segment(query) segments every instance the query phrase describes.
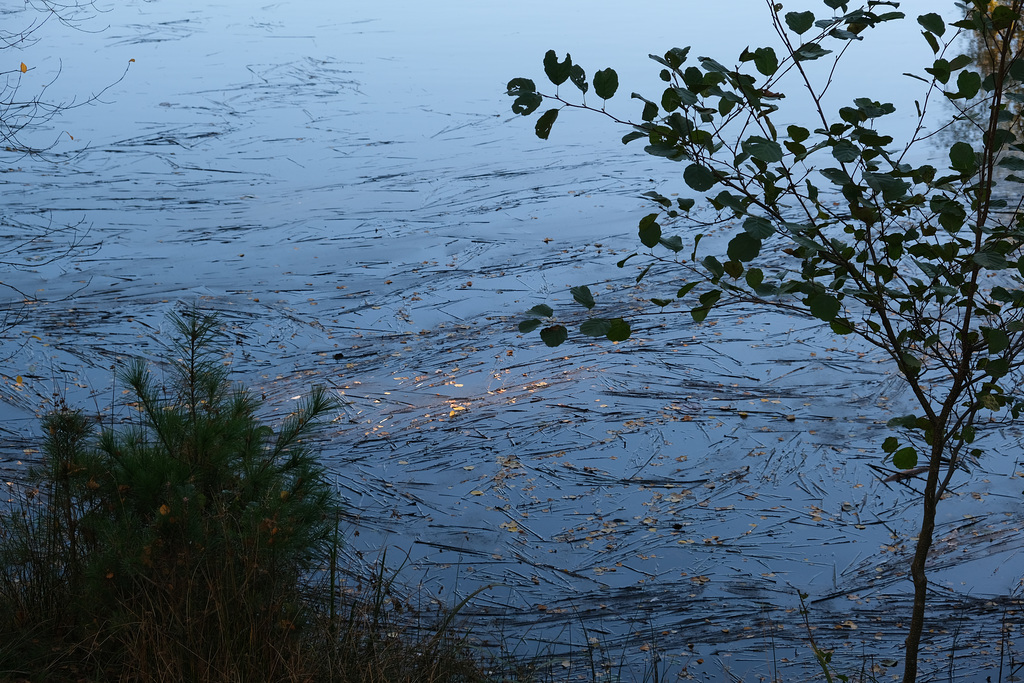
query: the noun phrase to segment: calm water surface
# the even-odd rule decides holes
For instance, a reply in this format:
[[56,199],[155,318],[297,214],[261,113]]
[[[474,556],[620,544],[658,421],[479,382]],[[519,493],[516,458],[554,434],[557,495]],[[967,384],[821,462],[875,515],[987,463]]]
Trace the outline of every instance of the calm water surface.
[[[236,375],[266,395],[278,416],[312,383],[326,384],[347,402],[325,433],[323,452],[352,510],[346,548],[352,562],[370,565],[386,553],[422,595],[450,603],[486,584],[466,614],[523,652],[545,652],[561,677],[589,676],[591,637],[641,672],[654,651],[699,678],[802,676],[808,660],[796,592],[807,593],[819,641],[856,672],[865,654],[881,680],[896,673],[910,591],[905,574],[917,521],[915,488],[885,484],[879,447],[887,417],[902,411],[902,386],[879,359],[802,321],[747,310],[694,326],[686,314],[641,318],[630,342],[546,348],[514,328],[524,311],[537,303],[566,304],[568,286],[588,282],[604,307],[628,314],[659,291],[633,292],[633,272],[613,265],[634,248],[641,191],[683,192],[678,168],[618,143],[621,132],[595,117],[563,115],[548,144],[534,139],[531,121],[510,115],[503,87],[511,76],[543,77],[539,59],[548,48],[570,53],[590,71],[614,65],[626,90],[657,93],[657,72],[645,55],[684,43],[721,60],[765,42],[762,2],[649,3],[642,14],[611,2],[431,3],[177,3],[131,0],[106,8],[76,32],[51,21],[35,45],[7,58],[33,67],[21,82],[26,93],[63,71],[47,92],[53,100],[97,92],[132,67],[95,105],[75,109],[24,142],[59,141],[46,160],[8,156],[3,163],[5,244],[53,225],[79,227],[24,248],[29,264],[4,273],[4,282],[40,299],[2,344],[3,458],[13,478],[38,456],[36,417],[56,389],[87,410],[103,410],[118,393],[110,371],[132,354],[160,356],[168,311],[195,301],[223,316]],[[1017,652],[1021,535],[1019,429],[1012,425],[991,430],[988,456],[945,503],[933,563],[935,620],[927,666],[944,675],[955,650],[957,680],[981,679]],[[852,53],[829,96],[836,107],[865,94],[911,111],[915,95],[899,72],[919,69],[930,54],[911,20],[902,31],[887,27]],[[69,239],[81,244],[72,257],[46,262]],[[936,7],[920,0],[902,4],[910,17]],[[909,118],[893,118],[892,130],[908,131]],[[637,114],[624,98],[616,113]]]

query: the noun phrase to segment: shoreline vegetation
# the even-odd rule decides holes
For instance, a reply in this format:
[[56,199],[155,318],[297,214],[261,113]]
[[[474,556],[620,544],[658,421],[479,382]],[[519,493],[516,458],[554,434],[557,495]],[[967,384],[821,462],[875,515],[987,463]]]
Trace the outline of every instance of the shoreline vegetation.
[[166,384],[155,383],[153,370],[142,361],[131,363],[118,374],[129,395],[129,420],[97,430],[94,420],[64,405],[44,418],[45,461],[8,501],[0,531],[0,680],[29,681],[131,680],[136,681],[485,681],[484,666],[451,625],[457,611],[427,614],[398,593],[382,562],[378,574],[350,583],[338,563],[342,506],[306,438],[335,405],[324,390],[316,387],[284,422],[272,428],[255,417],[261,401],[229,380],[216,345],[217,319],[194,310],[170,318],[178,334],[164,369]]

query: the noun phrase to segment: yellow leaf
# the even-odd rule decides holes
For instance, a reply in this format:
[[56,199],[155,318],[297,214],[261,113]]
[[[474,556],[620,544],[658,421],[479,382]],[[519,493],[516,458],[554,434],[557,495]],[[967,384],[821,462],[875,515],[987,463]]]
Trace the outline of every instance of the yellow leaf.
[[22,376],[19,375],[15,377],[16,384],[20,385],[23,384],[23,380]]
[[23,61],[20,65],[20,70],[22,73],[26,73],[28,68],[26,64]]
[[134,63],[136,60],[134,58],[130,58],[129,61],[129,63]]
[[481,490],[474,490],[470,492],[471,495],[476,496],[481,496],[485,493]]

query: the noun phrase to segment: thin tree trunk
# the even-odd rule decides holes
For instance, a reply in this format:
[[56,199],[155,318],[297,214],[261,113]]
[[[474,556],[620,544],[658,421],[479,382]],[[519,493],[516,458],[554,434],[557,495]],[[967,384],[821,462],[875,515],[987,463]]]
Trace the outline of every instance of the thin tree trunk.
[[914,587],[914,598],[910,628],[905,643],[906,647],[903,683],[916,683],[918,655],[924,624],[928,584],[926,572],[926,564],[929,551],[932,544],[938,499],[936,495],[941,464],[942,447],[937,444],[932,447],[930,463],[925,489],[920,530],[911,567],[911,575]]

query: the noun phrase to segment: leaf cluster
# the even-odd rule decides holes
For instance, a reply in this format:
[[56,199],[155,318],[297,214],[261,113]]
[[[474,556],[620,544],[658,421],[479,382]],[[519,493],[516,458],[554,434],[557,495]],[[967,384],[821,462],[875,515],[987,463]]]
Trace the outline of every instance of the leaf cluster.
[[[871,0],[858,9],[837,0],[826,0],[827,13],[785,12],[780,4],[768,3],[779,44],[745,48],[731,67],[706,55],[691,60],[690,48],[676,48],[652,57],[666,86],[658,98],[632,94],[642,104],[639,121],[616,120],[630,128],[622,142],[645,141],[645,153],[682,163],[682,180],[723,221],[738,225],[723,254],[698,254],[699,238],[668,234],[665,226],[692,219],[693,200],[646,193],[659,209],[640,218],[636,235],[653,263],[674,264],[685,277],[673,296],[651,299],[659,308],[686,301],[693,321],[702,322],[718,307],[740,303],[780,308],[819,319],[838,334],[857,334],[889,355],[902,375],[916,387],[925,423],[899,423],[929,443],[942,428],[962,447],[969,443],[967,428],[980,411],[1019,414],[1024,405],[1008,391],[1006,380],[1020,365],[1024,341],[1024,259],[1019,256],[1024,234],[1019,191],[997,192],[997,174],[1010,184],[1022,182],[1024,143],[1017,138],[1016,88],[1024,82],[1024,60],[1019,59],[1019,2],[1007,5],[972,2],[961,5],[963,19],[948,24],[934,11],[916,17],[934,61],[922,74],[905,74],[923,85],[925,95],[916,112],[920,125],[913,138],[899,145],[883,128],[895,105],[859,96],[832,115],[822,108],[822,97],[830,82],[817,86],[803,67],[808,60],[837,59],[869,29],[905,18],[897,3]],[[957,140],[948,147],[946,169],[908,161],[910,148],[920,141],[926,106],[935,93],[955,110],[952,123],[963,122],[981,132],[977,140]],[[812,95],[816,124],[775,124],[785,99],[783,86],[793,79]],[[546,100],[611,116],[607,111],[539,92],[531,80],[513,79],[508,90],[531,104],[512,109],[525,116]],[[997,59],[987,68],[970,54],[948,55],[957,37],[971,30],[989,38],[985,50]],[[548,52],[544,72],[554,86],[571,79],[585,95],[584,70]],[[581,333],[618,340],[630,336],[628,323],[590,317]],[[564,325],[551,324],[540,331],[543,341],[552,347],[569,339]],[[552,310],[536,306],[519,331],[532,332]],[[552,108],[537,121],[537,135],[547,139],[559,111]],[[912,467],[916,457],[905,447],[886,451],[899,454],[898,465]],[[927,385],[950,390],[947,396],[929,393]],[[589,310],[593,303],[574,292],[574,298]]]

